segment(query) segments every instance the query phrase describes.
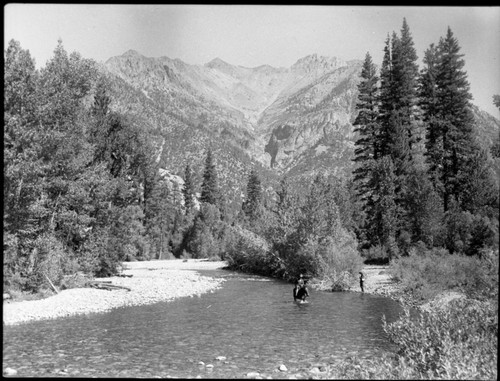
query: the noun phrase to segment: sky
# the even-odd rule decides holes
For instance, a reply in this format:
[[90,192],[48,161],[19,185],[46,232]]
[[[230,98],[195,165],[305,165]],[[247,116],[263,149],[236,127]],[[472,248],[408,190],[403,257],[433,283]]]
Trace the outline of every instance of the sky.
[[132,49],[147,57],[161,57],[178,58],[189,64],[204,64],[217,57],[231,64],[252,67],[268,64],[275,67],[289,67],[299,59],[310,54],[346,59],[364,59],[368,51],[376,64],[381,65],[386,37],[394,32],[400,34],[404,17],[407,21],[422,69],[421,59],[431,43],[437,44],[450,27],[458,41],[464,58],[474,104],[500,119],[500,111],[493,105],[492,96],[500,93],[500,6],[462,7],[398,6],[332,6],[278,5],[189,5],[49,4],[12,4],[4,5],[4,52],[11,38],[19,41],[23,49],[27,49],[35,60],[38,68],[43,67],[51,57],[59,39],[68,53],[76,51],[84,57],[101,62]]

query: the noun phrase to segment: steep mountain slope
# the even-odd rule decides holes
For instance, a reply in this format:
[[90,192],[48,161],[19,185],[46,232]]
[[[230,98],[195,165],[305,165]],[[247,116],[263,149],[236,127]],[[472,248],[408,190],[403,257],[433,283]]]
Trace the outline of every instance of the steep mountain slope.
[[[128,51],[124,55],[111,58],[106,63],[106,69],[113,75],[123,80],[150,100],[158,104],[166,113],[188,125],[200,126],[213,134],[227,140],[264,165],[279,168],[290,168],[290,163],[297,162],[299,156],[330,134],[332,129],[340,130],[349,124],[356,95],[356,87],[360,63],[313,55],[302,58],[290,68],[275,68],[265,65],[255,68],[248,68],[231,65],[217,58],[204,65],[189,65],[177,59],[173,60],[166,57],[147,58],[134,51]],[[294,132],[286,141],[278,144],[274,141],[285,124],[291,126]],[[170,127],[163,125],[161,129],[168,133]],[[196,138],[195,131],[190,131]]]
[[[208,147],[213,150],[223,186],[228,190],[228,198],[240,201],[251,167],[257,166],[268,184],[274,184],[278,174],[285,173],[292,177],[307,179],[319,171],[328,172],[344,177],[351,173],[355,139],[352,124],[356,114],[357,87],[363,61],[345,61],[335,58],[312,55],[300,59],[289,68],[276,68],[266,65],[253,68],[232,65],[217,58],[204,65],[189,65],[178,59],[145,57],[134,51],[129,51],[121,56],[110,58],[104,65],[112,84],[115,109],[134,114],[137,122],[158,135],[163,144],[161,156],[162,166],[179,175],[188,162],[193,166],[200,183],[204,157]],[[500,128],[498,120],[474,107],[473,111],[478,123],[478,139],[486,146],[490,146]]]

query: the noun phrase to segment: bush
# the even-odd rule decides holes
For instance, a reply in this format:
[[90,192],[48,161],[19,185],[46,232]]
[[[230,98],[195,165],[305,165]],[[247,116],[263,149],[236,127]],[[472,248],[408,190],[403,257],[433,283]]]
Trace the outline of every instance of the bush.
[[416,317],[411,316],[408,308],[404,308],[404,312],[398,321],[388,324],[383,320],[383,327],[392,342],[398,346],[395,354],[385,353],[378,358],[362,359],[356,356],[347,358],[331,365],[326,376],[330,379],[479,379],[497,379],[498,314],[498,305],[496,301],[489,303],[461,299],[452,301],[447,309],[423,314]]
[[323,245],[321,245],[317,254],[317,260],[315,272],[318,278],[316,287],[320,289],[326,288],[335,291],[343,291],[349,289],[350,286],[362,267],[362,260],[356,248],[357,243],[354,237],[346,231],[342,229],[336,237],[328,237]]
[[392,262],[389,271],[395,280],[401,282],[403,291],[411,294],[416,300],[427,301],[443,291],[452,290],[462,292],[470,296],[479,297],[479,294],[484,293],[491,295],[498,289],[498,253],[491,253],[481,258],[449,253],[446,249],[438,248],[426,250],[411,248],[408,257],[398,258]]
[[463,299],[451,301],[448,308],[421,313],[416,319],[410,316],[409,308],[405,308],[403,316],[397,321],[391,324],[383,323],[384,329],[394,343],[398,345],[397,362],[406,364],[415,371],[419,378],[470,379],[497,379],[498,317],[498,303],[487,303]]
[[365,258],[364,263],[367,264],[389,264],[389,255],[387,249],[382,245],[376,245],[372,246],[368,249],[363,250],[361,256]]
[[233,237],[231,245],[228,245],[227,250],[224,256],[228,263],[228,268],[249,273],[253,273],[262,275],[282,277],[284,273],[284,268],[283,261],[276,255],[270,251],[268,245],[263,239],[251,232],[242,228],[231,227]]

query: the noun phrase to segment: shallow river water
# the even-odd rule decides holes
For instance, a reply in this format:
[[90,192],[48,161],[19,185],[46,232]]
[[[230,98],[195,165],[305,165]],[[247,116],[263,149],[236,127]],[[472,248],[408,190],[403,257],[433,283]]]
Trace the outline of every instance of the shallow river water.
[[[315,364],[328,364],[351,355],[370,357],[392,348],[382,328],[381,316],[385,315],[388,322],[394,321],[402,311],[399,304],[388,298],[352,292],[338,293],[310,291],[309,304],[299,305],[293,302],[291,284],[263,277],[240,274],[224,270],[208,270],[199,272],[203,275],[226,278],[222,288],[212,293],[146,306],[120,308],[107,313],[93,314],[3,327],[3,365],[18,370],[18,376],[38,376],[47,377],[60,375],[91,377],[165,377],[244,378],[248,372],[258,372],[263,375],[279,378],[308,369]],[[283,363],[288,369],[285,375],[276,370]],[[220,356],[225,356],[224,360],[216,360]]]

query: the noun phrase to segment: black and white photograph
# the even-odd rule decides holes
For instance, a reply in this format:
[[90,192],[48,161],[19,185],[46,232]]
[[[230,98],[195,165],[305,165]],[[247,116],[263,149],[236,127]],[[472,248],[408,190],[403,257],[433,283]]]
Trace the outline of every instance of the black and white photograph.
[[331,379],[498,380],[498,313],[500,173],[500,6],[378,5],[9,3],[4,5],[3,235],[3,376],[17,378]]

